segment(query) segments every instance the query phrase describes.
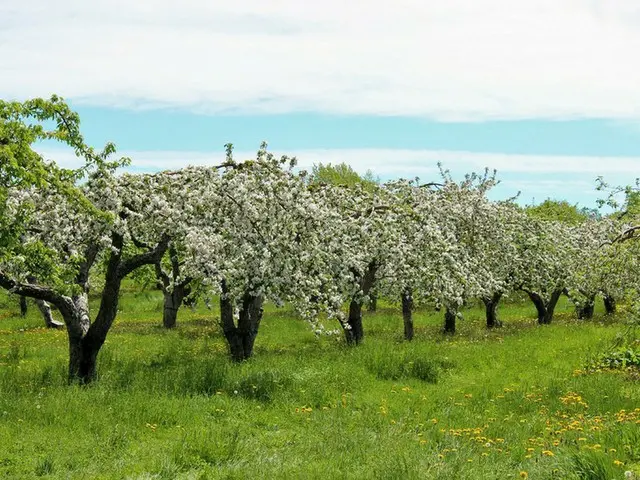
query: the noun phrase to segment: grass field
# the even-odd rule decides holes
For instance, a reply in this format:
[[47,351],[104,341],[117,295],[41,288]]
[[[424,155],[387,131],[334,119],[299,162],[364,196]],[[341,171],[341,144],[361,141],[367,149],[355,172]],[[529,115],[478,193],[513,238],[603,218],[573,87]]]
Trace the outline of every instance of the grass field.
[[258,337],[255,358],[243,365],[230,365],[216,320],[219,313],[202,308],[182,311],[176,331],[161,329],[161,296],[156,292],[128,292],[123,296],[120,315],[99,357],[99,380],[88,388],[66,386],[67,343],[65,331],[46,331],[34,306],[26,318],[19,318],[17,301],[0,295],[0,478],[298,478],[577,479],[622,479],[628,469],[640,476],[640,384],[622,373],[580,374],[587,357],[604,349],[624,327],[622,318],[605,318],[599,309],[593,321],[575,321],[569,303],[560,303],[553,325],[538,328],[531,303],[503,305],[499,311],[506,327],[488,333],[480,309],[467,310],[455,338],[440,335],[441,315],[430,311],[416,311],[416,339],[411,343],[403,342],[400,309],[380,303],[378,312],[365,317],[365,344],[347,349],[340,337],[315,338],[306,324],[287,311],[268,308]]

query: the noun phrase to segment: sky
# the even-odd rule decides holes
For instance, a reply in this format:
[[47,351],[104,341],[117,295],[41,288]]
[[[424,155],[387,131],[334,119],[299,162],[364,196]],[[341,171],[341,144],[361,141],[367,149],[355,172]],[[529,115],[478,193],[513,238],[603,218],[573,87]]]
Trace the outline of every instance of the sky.
[[[438,160],[458,178],[471,171],[496,168],[501,183],[491,195],[502,199],[521,192],[521,203],[537,203],[551,197],[590,207],[604,195],[594,189],[598,175],[613,184],[628,184],[640,175],[640,4],[637,0],[537,0],[531,3],[508,0],[369,0],[308,2],[289,0],[183,0],[179,3],[160,0],[19,0],[0,2],[0,98],[16,100],[61,94],[80,115],[86,140],[96,148],[111,140],[122,154],[132,158],[132,170],[151,171],[188,165],[218,163],[224,156],[224,143],[234,143],[236,158],[252,158],[263,139],[273,153],[295,155],[303,169],[315,163],[347,163],[360,172],[370,170],[382,180],[417,176],[426,181],[438,180]],[[41,146],[44,155],[67,167],[77,162],[70,153],[48,145]]]

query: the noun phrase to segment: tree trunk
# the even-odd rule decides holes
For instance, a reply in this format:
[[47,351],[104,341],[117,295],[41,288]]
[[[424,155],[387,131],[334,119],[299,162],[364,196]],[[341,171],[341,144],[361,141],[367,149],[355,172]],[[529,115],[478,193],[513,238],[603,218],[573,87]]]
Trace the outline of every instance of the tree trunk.
[[27,314],[28,309],[27,300],[25,296],[20,296],[20,313],[21,317],[25,317]]
[[563,292],[563,289],[559,289],[552,292],[550,297],[547,301],[539,294],[535,292],[527,291],[526,292],[534,304],[536,308],[538,316],[538,323],[541,325],[546,325],[551,323],[553,318],[555,308],[559,299]]
[[405,340],[410,341],[414,338],[414,328],[412,316],[413,306],[412,290],[406,289],[401,296],[402,304],[402,311],[404,327],[404,336]]
[[544,324],[551,324],[553,317],[556,305],[564,290],[556,290],[553,291],[549,300],[546,306],[546,313],[544,319]]
[[347,322],[348,328],[344,328],[345,338],[348,345],[357,345],[362,342],[364,334],[362,320],[362,303],[357,300],[352,300],[349,307],[349,316]]
[[59,305],[59,310],[63,317],[67,329],[69,345],[69,356],[68,377],[69,383],[73,383],[78,382],[82,384],[86,384],[90,382],[95,378],[96,372],[96,363],[97,357],[100,347],[87,340],[87,333],[90,327],[90,322],[88,306],[88,296],[85,294],[74,297],[70,302]]
[[[349,314],[347,322],[347,326],[343,325],[346,341],[348,345],[357,345],[361,343],[364,336],[362,320],[362,310],[363,304],[360,294],[351,300],[349,308]],[[366,296],[370,294],[375,282],[375,278],[378,267],[376,260],[370,262],[362,277],[359,280],[361,295]],[[358,275],[355,271],[353,275]]]
[[178,311],[182,303],[185,296],[185,287],[179,284],[174,286],[174,288],[171,292],[163,291],[164,298],[163,321],[164,327],[168,329],[174,328],[176,325]]
[[126,259],[122,259],[124,236],[114,231],[111,236],[112,247],[107,264],[105,276],[105,285],[101,295],[100,308],[92,325],[89,317],[88,290],[89,272],[99,250],[97,244],[89,246],[75,283],[83,289],[83,293],[72,297],[60,294],[53,289],[30,283],[18,283],[0,272],[0,285],[19,294],[46,301],[56,305],[65,322],[69,338],[69,383],[77,381],[84,384],[91,382],[96,376],[96,359],[117,314],[120,288],[123,278],[138,268],[158,262],[168,247],[169,237],[165,235],[153,249]]
[[614,297],[607,295],[605,295],[603,299],[605,308],[606,314],[614,314],[616,311],[616,302]]
[[[122,260],[124,237],[118,233],[112,232],[112,244],[113,248],[110,254],[105,275],[105,284],[102,292],[99,310],[93,323],[90,322],[87,288],[83,294],[73,297],[74,312],[75,318],[65,321],[69,335],[70,349],[69,377],[71,382],[78,381],[84,384],[92,382],[96,375],[96,362],[98,354],[117,315],[119,300],[119,296],[122,280],[133,271],[145,265],[151,265],[158,261],[162,256],[168,247],[169,238],[165,236],[155,247],[147,252]],[[61,311],[64,318],[65,313]]]
[[96,376],[97,357],[101,346],[94,342],[87,341],[87,337],[79,339],[69,336],[69,352],[70,356],[69,365],[69,379],[70,383],[77,382],[83,384],[87,384],[94,380]]
[[456,313],[448,308],[447,308],[445,313],[444,334],[455,334],[456,328]]
[[169,274],[164,271],[161,264],[162,258],[158,259],[154,266],[155,268],[158,287],[162,290],[164,298],[163,319],[163,324],[165,328],[170,329],[176,326],[178,311],[186,296],[190,295],[191,291],[189,284],[191,281],[191,277],[187,277],[183,281],[178,282],[181,267],[177,250],[172,242],[168,247],[171,264],[171,270]]
[[531,292],[527,291],[529,297],[536,307],[538,323],[543,324],[545,323],[546,309],[545,303],[541,296],[535,292]]
[[499,321],[497,317],[497,308],[502,295],[502,293],[495,292],[490,298],[483,298],[482,300],[485,305],[486,317],[486,323],[488,328],[502,327],[502,322]]
[[372,294],[371,293],[370,298],[368,305],[368,311],[371,312],[376,312],[377,310],[377,294]]
[[576,314],[579,319],[592,319],[594,314],[595,302],[595,296],[593,296],[588,298],[584,304],[576,306]]
[[35,299],[35,302],[42,314],[46,327],[54,329],[63,328],[64,324],[56,321],[53,317],[50,305],[46,302],[39,299]]
[[233,361],[237,362],[241,362],[250,358],[253,354],[254,343],[257,336],[259,327],[263,314],[263,297],[259,296],[253,296],[247,293],[244,297],[241,309],[239,313],[238,326],[235,325],[233,307],[232,301],[226,295],[228,291],[223,280],[222,285],[223,292],[220,298],[221,322],[224,335],[227,341],[230,355]]

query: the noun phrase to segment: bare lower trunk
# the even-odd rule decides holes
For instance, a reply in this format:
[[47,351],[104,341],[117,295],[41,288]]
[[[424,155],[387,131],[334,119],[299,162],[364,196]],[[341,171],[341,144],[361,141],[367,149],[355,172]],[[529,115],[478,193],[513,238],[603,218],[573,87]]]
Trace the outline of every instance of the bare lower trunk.
[[502,322],[499,321],[497,317],[497,308],[502,295],[501,293],[494,293],[491,297],[487,297],[482,299],[485,305],[486,319],[487,328],[491,328],[502,327]]
[[445,313],[445,317],[444,328],[443,330],[445,334],[455,334],[456,328],[456,313],[448,308],[447,308]]
[[592,319],[594,314],[595,304],[595,295],[586,299],[584,303],[576,306],[576,314],[579,319]]
[[[159,288],[162,290],[164,298],[163,317],[163,324],[165,328],[170,329],[176,326],[178,310],[187,296],[192,292],[188,284],[192,281],[190,276],[179,282],[181,266],[175,245],[171,243],[168,248],[171,265],[170,273],[164,272],[160,257],[154,265]],[[194,302],[191,302],[193,307]]]
[[[362,312],[363,302],[359,295],[351,300],[349,307],[349,314],[347,322],[343,327],[346,341],[348,345],[357,345],[362,342],[364,335],[362,320]],[[370,294],[373,287],[378,266],[376,260],[369,263],[363,275],[359,280],[361,295],[366,296]],[[358,274],[354,272],[357,279]]]
[[250,358],[253,354],[254,345],[263,313],[263,297],[245,294],[241,308],[239,312],[238,325],[236,326],[234,320],[233,304],[226,296],[227,291],[225,283],[223,281],[223,294],[220,298],[221,320],[224,335],[227,341],[230,355],[233,361],[241,362]]
[[57,307],[64,320],[69,338],[69,382],[90,383],[96,376],[96,359],[117,314],[120,288],[123,279],[137,268],[155,263],[161,258],[168,246],[169,238],[165,235],[156,246],[143,253],[125,259],[121,257],[124,244],[124,236],[114,231],[111,236],[112,246],[106,268],[104,288],[102,292],[99,310],[93,323],[89,320],[88,283],[89,272],[99,251],[98,245],[90,245],[85,255],[85,261],[81,266],[75,282],[82,289],[83,293],[71,297],[61,294],[53,289],[41,286],[34,283],[18,283],[0,272],[0,286],[20,294],[52,303]]
[[616,312],[616,302],[614,297],[607,295],[603,297],[606,314],[612,314]]
[[95,379],[96,373],[97,357],[101,346],[94,343],[86,341],[86,337],[82,339],[73,339],[69,336],[69,352],[70,356],[69,367],[69,379],[70,383],[77,382],[83,384],[89,383]]
[[84,384],[91,382],[95,378],[96,372],[96,365],[97,357],[100,347],[87,340],[87,333],[90,327],[90,321],[88,307],[88,297],[84,294],[73,298],[71,304],[61,310],[67,329],[69,345],[69,357],[68,378],[70,383],[78,382]]
[[356,300],[352,300],[349,307],[349,316],[347,322],[348,328],[344,328],[345,338],[348,345],[357,345],[362,342],[364,334],[362,320],[362,303]]
[[376,312],[377,310],[377,294],[372,294],[371,293],[370,298],[368,305],[368,311],[371,312]]
[[553,317],[555,308],[559,299],[563,292],[563,290],[559,289],[552,292],[548,300],[545,300],[539,293],[528,291],[526,292],[536,307],[538,319],[538,323],[541,325],[551,324]]
[[185,297],[185,288],[181,285],[176,285],[171,292],[165,291],[163,293],[164,297],[163,324],[165,328],[170,329],[176,326],[178,311]]
[[46,302],[42,300],[36,299],[35,298],[35,302],[43,316],[44,321],[47,328],[51,328],[56,329],[64,327],[64,324],[56,321],[53,317],[50,305]]
[[409,341],[413,339],[414,335],[414,327],[412,315],[413,307],[413,302],[412,293],[410,289],[406,289],[401,296],[402,304],[402,311],[404,327],[404,336],[405,340]]
[[28,309],[27,300],[25,296],[20,296],[20,313],[21,317],[25,317],[27,314]]

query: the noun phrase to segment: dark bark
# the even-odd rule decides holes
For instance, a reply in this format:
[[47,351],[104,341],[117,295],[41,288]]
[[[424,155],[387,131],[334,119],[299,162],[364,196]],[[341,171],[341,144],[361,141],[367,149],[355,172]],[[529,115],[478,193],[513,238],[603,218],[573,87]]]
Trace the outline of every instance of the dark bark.
[[497,315],[497,308],[502,296],[502,293],[496,292],[490,297],[486,297],[482,299],[485,306],[487,328],[491,328],[502,327],[502,322],[498,320]]
[[363,304],[362,297],[369,295],[374,285],[378,266],[377,261],[371,261],[361,278],[355,271],[354,274],[359,284],[361,293],[351,300],[349,307],[349,314],[347,322],[343,327],[346,341],[348,345],[357,345],[362,342],[364,335],[362,320],[362,308]]
[[445,334],[455,334],[456,328],[456,313],[448,308],[447,308],[445,312],[445,321],[443,330]]
[[177,284],[171,292],[163,292],[164,298],[163,321],[164,328],[170,329],[176,326],[178,311],[184,299],[185,293],[184,287]]
[[606,314],[614,314],[616,311],[616,303],[615,298],[609,295],[605,295],[603,299],[605,308]]
[[376,312],[377,310],[377,294],[373,293],[371,294],[370,295],[370,299],[368,305],[368,311],[371,312]]
[[410,341],[414,338],[414,327],[412,315],[413,309],[413,303],[412,292],[410,289],[406,289],[401,296],[402,304],[402,311],[404,327],[404,336],[405,340]]
[[537,312],[538,324],[544,324],[544,320],[546,315],[546,308],[545,303],[541,296],[534,292],[530,292],[526,292],[536,308]]
[[[41,299],[37,298],[34,300],[43,317],[46,328],[58,329],[64,327],[64,324],[59,322],[55,321],[53,317],[50,305],[45,301]],[[36,282],[36,278],[32,276],[28,276],[27,279],[30,283],[35,284]],[[21,296],[21,300],[25,298],[25,313],[26,311],[26,300],[25,296]]]
[[[188,286],[192,279],[188,277],[181,282],[177,282],[180,274],[180,265],[177,251],[173,245],[169,245],[169,253],[171,264],[171,277],[163,271],[161,263],[161,257],[155,264],[155,268],[159,286],[163,293],[164,298],[163,319],[163,326],[168,329],[176,327],[178,311],[184,300],[191,290]],[[170,287],[173,279],[173,288]]]
[[553,318],[555,308],[559,299],[563,292],[563,289],[557,289],[552,292],[548,299],[545,298],[536,292],[525,290],[535,306],[537,311],[538,323],[541,325],[551,323]]
[[[110,255],[105,276],[105,286],[102,293],[99,311],[93,323],[90,320],[88,306],[88,275],[91,265],[83,265],[76,280],[83,288],[83,292],[73,297],[63,295],[50,288],[31,283],[22,284],[15,281],[0,271],[0,286],[18,294],[49,302],[57,307],[64,320],[69,338],[69,382],[88,383],[95,379],[96,371],[96,359],[116,316],[121,283],[125,276],[141,266],[154,263],[165,253],[169,241],[168,237],[163,238],[154,249],[125,260],[121,258],[124,240],[122,235],[113,232],[112,237],[113,248]],[[91,246],[84,260],[94,262],[97,253],[92,255]]]
[[39,299],[35,299],[36,304],[43,316],[44,321],[47,328],[58,329],[64,327],[64,324],[59,322],[54,319],[52,313],[50,305],[46,302]]
[[27,298],[21,294],[20,299],[20,313],[21,317],[25,317],[27,315],[28,307],[27,302]]
[[585,302],[576,306],[576,314],[579,319],[592,319],[594,314],[595,304],[595,294],[594,296],[588,297]]
[[348,345],[357,345],[361,343],[364,336],[362,320],[362,303],[357,300],[351,300],[349,308],[349,316],[347,322],[348,328],[344,328],[345,338]]
[[228,290],[225,282],[223,280],[222,285],[222,294],[220,298],[221,322],[224,335],[227,341],[230,355],[233,361],[240,362],[247,360],[253,355],[253,350],[259,327],[263,314],[263,296],[254,296],[248,293],[244,295],[236,326],[234,320],[233,304],[228,297]]

